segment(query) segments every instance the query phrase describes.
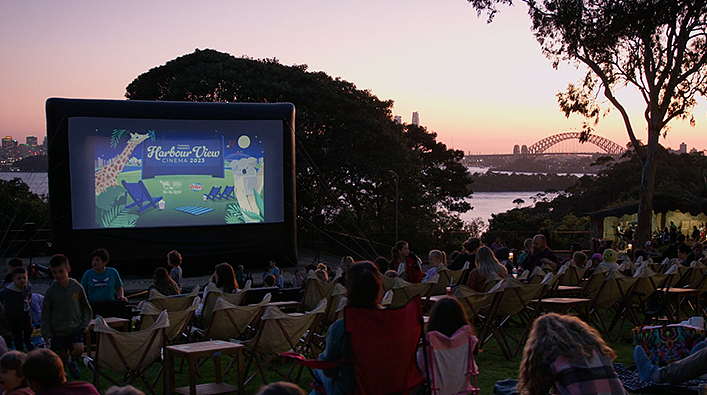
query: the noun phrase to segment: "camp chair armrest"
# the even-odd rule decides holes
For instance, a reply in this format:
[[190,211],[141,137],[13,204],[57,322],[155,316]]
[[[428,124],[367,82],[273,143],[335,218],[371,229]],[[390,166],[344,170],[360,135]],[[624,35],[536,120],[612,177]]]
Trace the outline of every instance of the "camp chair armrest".
[[288,352],[280,354],[281,358],[282,357],[288,358],[299,364],[309,368],[319,369],[323,370],[328,369],[333,369],[342,366],[342,365],[350,362],[349,360],[345,360],[329,361],[314,359],[307,359],[301,354],[294,352]]

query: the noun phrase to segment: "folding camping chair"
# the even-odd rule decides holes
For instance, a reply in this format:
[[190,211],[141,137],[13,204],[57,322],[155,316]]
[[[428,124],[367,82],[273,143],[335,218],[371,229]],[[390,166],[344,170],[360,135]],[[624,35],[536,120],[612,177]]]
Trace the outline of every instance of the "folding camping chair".
[[193,302],[198,296],[200,288],[199,286],[195,286],[191,292],[187,294],[174,295],[168,296],[164,295],[155,289],[151,289],[149,295],[148,300],[154,307],[160,311],[165,310],[172,312],[173,311],[182,311],[188,309],[193,303]]
[[[424,375],[430,382],[431,394],[438,395],[472,394],[479,395],[479,390],[477,383],[478,369],[474,359],[474,349],[478,339],[473,335],[471,326],[465,325],[454,333],[450,338],[439,332],[435,331],[427,332],[425,336],[427,349],[417,355],[417,363]],[[473,385],[469,381],[473,376]]]
[[303,310],[307,311],[316,307],[322,299],[326,299],[328,301],[331,297],[338,282],[337,280],[341,277],[341,272],[337,270],[337,273],[332,281],[326,282],[321,281],[315,274],[313,270],[309,272],[305,281],[305,288],[302,303]]
[[[479,315],[483,318],[481,322],[481,329],[479,333],[479,349],[493,337],[507,360],[511,360],[519,351],[528,333],[531,324],[538,310],[528,310],[529,304],[536,299],[540,301],[547,287],[545,283],[526,284],[510,276],[501,282],[489,293],[494,295],[487,309],[482,310]],[[525,328],[520,336],[511,335],[507,330],[513,318],[516,318],[520,326]],[[513,352],[512,348],[513,343],[517,344]]]
[[438,273],[425,283],[411,283],[406,281],[401,278],[397,278],[391,290],[386,293],[391,295],[386,298],[384,295],[384,300],[390,300],[389,304],[384,304],[387,308],[392,309],[398,308],[404,306],[412,299],[417,296],[421,297],[423,301],[423,311],[427,311],[425,309],[428,303],[431,289],[437,282],[439,278]]
[[[623,309],[630,302],[632,290],[638,278],[625,276],[615,269],[609,271],[597,290],[587,297],[591,299],[590,308],[590,316],[595,318],[599,325],[595,326],[599,329],[603,330],[609,340],[616,340],[626,319],[630,318],[636,320],[632,317],[624,317],[622,321],[621,312],[623,311],[628,314],[632,314],[631,309]],[[608,312],[613,310],[615,313],[614,318],[608,327],[605,322]],[[611,334],[611,332],[620,320],[621,324],[614,338]]]
[[136,183],[128,183],[124,180],[122,180],[122,184],[126,190],[126,200],[128,195],[132,198],[134,202],[124,207],[127,209],[137,206],[139,213],[149,208],[150,206],[156,209],[158,208],[157,204],[162,198],[161,196],[153,198],[147,189],[142,180],[140,180]]
[[483,308],[488,306],[493,297],[494,294],[500,285],[497,284],[494,288],[485,293],[478,292],[464,285],[460,285],[453,288],[452,294],[461,304],[469,320],[473,323],[477,318],[483,319],[484,317],[480,316],[480,313]]
[[[196,309],[199,307],[200,299],[198,296],[192,300],[192,305],[186,309],[179,311],[173,311],[165,310],[168,314],[169,325],[166,330],[167,339],[169,343],[178,343],[180,335],[189,340],[190,331],[189,329],[193,322]],[[150,302],[143,303],[140,311],[141,321],[141,327],[144,328],[151,326],[156,322],[162,311]]]
[[208,194],[204,194],[204,197],[209,200],[214,201],[218,198],[220,193],[221,187],[219,186],[213,186]]
[[216,196],[219,200],[223,199],[227,200],[236,198],[234,192],[235,187],[233,186],[225,186],[223,192],[222,192]]
[[251,287],[251,282],[250,280],[246,282],[245,287],[239,292],[232,294],[221,292],[214,283],[209,282],[205,288],[203,297],[204,299],[203,307],[201,311],[202,325],[205,328],[211,321],[214,307],[218,298],[222,298],[226,301],[234,305],[239,305],[241,301]]
[[[163,311],[151,327],[135,332],[119,332],[108,326],[102,317],[96,317],[94,329],[97,335],[96,353],[93,361],[94,383],[96,389],[100,387],[99,379],[101,375],[114,384],[131,384],[139,378],[144,382],[151,394],[155,394],[153,384],[146,378],[146,371],[155,363],[162,364],[161,356],[167,340],[165,331],[169,324],[167,312]],[[117,382],[102,370],[118,372],[124,375],[121,383]]]
[[582,295],[585,297],[595,292],[600,286],[609,272],[609,269],[605,266],[598,266],[592,273],[589,277],[580,283],[579,286],[583,288]]
[[302,354],[312,356],[311,343],[316,325],[326,310],[327,300],[323,298],[314,309],[305,313],[296,313],[286,314],[275,306],[268,306],[260,319],[255,338],[242,342],[247,348],[250,354],[245,369],[247,375],[250,371],[251,364],[255,363],[257,370],[245,381],[246,386],[260,372],[264,385],[268,382],[264,371],[269,368],[288,381],[292,375],[295,368],[294,364],[287,374],[279,370],[272,364],[274,358],[278,355],[289,351],[293,351]]
[[355,395],[404,395],[412,393],[425,382],[416,364],[416,353],[421,339],[423,324],[420,296],[410,299],[408,304],[398,309],[377,310],[348,307],[344,308],[344,325],[351,352],[351,359],[343,361],[304,360],[301,355],[287,353],[286,356],[298,359],[298,363],[311,368],[328,369],[335,365],[352,366],[355,377]]
[[261,316],[271,299],[271,294],[267,293],[260,303],[247,306],[238,306],[230,303],[220,297],[217,299],[213,309],[212,318],[205,332],[205,336],[210,339],[227,341],[231,339],[237,339],[245,334],[250,325]]
[[439,275],[439,279],[437,283],[432,287],[431,295],[442,295],[446,294],[446,288],[458,283],[465,275],[469,270],[469,262],[467,261],[462,269],[458,270],[451,270],[447,268],[444,264],[440,263],[437,269],[437,274]]

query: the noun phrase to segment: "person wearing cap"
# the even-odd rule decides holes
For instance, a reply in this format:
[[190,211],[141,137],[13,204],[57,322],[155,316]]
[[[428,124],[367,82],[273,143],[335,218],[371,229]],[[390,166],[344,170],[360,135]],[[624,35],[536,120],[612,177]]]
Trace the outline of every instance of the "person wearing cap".
[[610,269],[618,269],[619,267],[617,260],[617,252],[612,249],[605,249],[602,256],[603,261],[598,266],[604,266]]
[[648,255],[649,258],[658,258],[662,255],[658,252],[654,248],[653,242],[649,240],[650,241],[646,241],[645,246],[645,250]]

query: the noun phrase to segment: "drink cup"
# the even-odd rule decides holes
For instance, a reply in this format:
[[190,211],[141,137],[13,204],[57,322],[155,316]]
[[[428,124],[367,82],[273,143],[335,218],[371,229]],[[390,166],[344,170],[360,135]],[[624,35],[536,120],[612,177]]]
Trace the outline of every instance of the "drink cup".
[[446,287],[446,290],[447,296],[451,296],[452,287],[451,286],[447,286],[449,287]]

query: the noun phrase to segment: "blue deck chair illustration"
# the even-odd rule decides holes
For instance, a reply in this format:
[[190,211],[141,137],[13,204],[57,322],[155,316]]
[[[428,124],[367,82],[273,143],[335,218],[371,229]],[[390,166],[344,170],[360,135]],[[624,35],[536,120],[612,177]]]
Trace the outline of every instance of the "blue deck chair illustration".
[[122,184],[127,191],[126,198],[128,193],[135,202],[124,207],[127,209],[137,206],[138,208],[138,213],[142,212],[150,207],[157,208],[157,203],[162,199],[161,195],[160,197],[153,198],[150,194],[142,180],[140,180],[136,183],[128,183],[124,180],[122,180]]
[[233,198],[234,199],[236,198],[234,192],[234,186],[225,186],[223,192],[218,195],[218,199],[224,199],[229,200],[229,198]]
[[209,200],[215,201],[216,198],[219,198],[221,186],[213,186],[211,190],[208,194],[204,194],[205,198]]

